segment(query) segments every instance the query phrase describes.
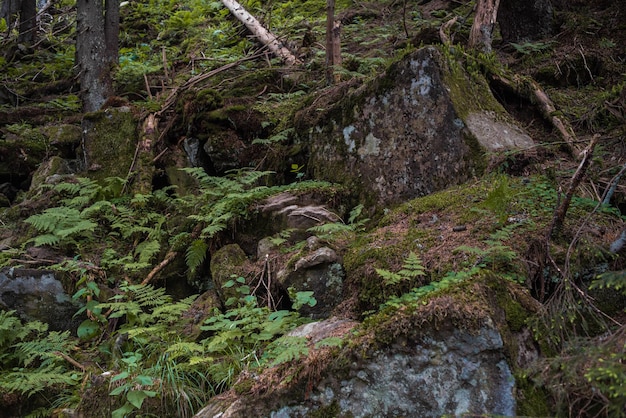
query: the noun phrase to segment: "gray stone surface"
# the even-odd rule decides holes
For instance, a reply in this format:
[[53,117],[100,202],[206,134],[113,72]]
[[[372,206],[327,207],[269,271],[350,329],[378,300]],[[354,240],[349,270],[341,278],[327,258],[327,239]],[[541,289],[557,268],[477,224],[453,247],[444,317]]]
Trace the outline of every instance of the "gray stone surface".
[[480,83],[465,73],[459,64],[453,70],[444,54],[436,47],[426,47],[411,54],[391,67],[386,74],[354,91],[317,118],[303,112],[302,120],[314,120],[316,125],[309,128],[307,141],[310,145],[311,153],[308,166],[315,178],[343,184],[361,194],[361,201],[376,201],[381,204],[397,203],[428,194],[462,182],[479,173],[485,165],[484,152],[513,148],[527,148],[532,142],[529,136],[512,123],[512,119],[494,98],[485,82]]
[[65,290],[61,282],[55,277],[54,272],[31,269],[8,268],[0,270],[0,308],[8,310],[15,310],[18,316],[24,321],[37,320],[49,324],[49,329],[56,331],[75,330],[84,318],[74,318],[73,316],[80,307]]
[[[373,417],[407,417],[476,416],[516,416],[515,381],[505,357],[502,337],[489,321],[475,331],[449,327],[425,333],[418,341],[399,343],[373,353],[365,352],[350,359],[349,371],[328,368],[320,372],[324,378],[304,397],[287,397],[279,402],[282,406],[262,415],[274,418],[301,418],[313,416],[333,416],[360,418]],[[228,400],[217,398],[197,414],[196,418],[217,417],[247,417],[255,408],[255,396],[242,396]],[[356,323],[334,318],[300,327],[291,334],[305,337],[314,343],[329,336],[343,335],[347,339]],[[263,407],[262,401],[257,405],[260,411]]]

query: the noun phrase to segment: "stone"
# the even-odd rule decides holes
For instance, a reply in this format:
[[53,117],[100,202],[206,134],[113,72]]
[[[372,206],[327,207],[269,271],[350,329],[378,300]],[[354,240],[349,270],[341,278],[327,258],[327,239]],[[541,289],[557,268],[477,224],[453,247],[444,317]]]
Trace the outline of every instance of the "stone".
[[128,106],[118,108],[109,108],[105,110],[86,114],[82,122],[83,135],[82,140],[82,168],[87,171],[88,176],[96,180],[102,180],[108,177],[115,177],[126,178],[133,162],[137,141],[137,120]]
[[295,196],[289,193],[282,193],[265,199],[257,208],[263,213],[270,216],[276,233],[289,228],[303,231],[314,226],[329,223],[341,221],[340,217],[325,206],[312,202],[305,196]]
[[223,295],[224,302],[231,297],[239,297],[235,287],[223,288],[224,284],[231,279],[233,275],[240,276],[244,275],[242,268],[247,260],[247,256],[238,244],[229,244],[222,247],[213,254],[210,261],[210,266],[211,276],[215,287],[219,293]]
[[287,272],[283,270],[277,275],[284,288],[292,288],[296,291],[313,291],[313,296],[317,302],[315,306],[306,305],[300,308],[299,312],[303,315],[314,319],[327,318],[331,315],[333,309],[341,302],[343,293],[343,285],[345,278],[345,273],[340,258],[335,251],[327,247],[322,247],[297,260],[292,271]]
[[83,318],[73,318],[80,307],[65,290],[60,280],[56,278],[54,272],[42,270],[11,268],[0,269],[0,308],[7,310],[15,310],[20,319],[24,321],[37,320],[48,324],[50,330],[55,331],[76,330]]
[[[351,357],[346,370],[336,370],[331,362],[320,364],[322,379],[306,391],[306,396],[281,398],[280,392],[272,394],[272,400],[261,400],[253,395],[215,397],[195,418],[222,417],[246,417],[253,411],[268,417],[350,416],[355,418],[378,417],[428,417],[478,415],[516,416],[515,380],[506,359],[503,341],[498,331],[488,319],[476,329],[470,330],[449,326],[436,330],[426,330],[418,340],[397,342],[385,348],[369,352],[364,347]],[[332,318],[327,320],[305,325],[291,332],[291,336],[306,337],[312,348],[324,338],[336,337],[348,340],[358,325],[352,321]]]
[[391,66],[385,74],[345,95],[343,99],[324,110],[306,109],[296,114],[296,122],[301,128],[303,140],[310,144],[309,170],[314,178],[344,185],[358,195],[361,202],[374,203],[385,206],[432,193],[463,182],[482,172],[486,166],[485,154],[489,152],[531,147],[533,141],[514,121],[492,94],[485,79],[478,75],[469,75],[450,53],[431,46],[417,50]]

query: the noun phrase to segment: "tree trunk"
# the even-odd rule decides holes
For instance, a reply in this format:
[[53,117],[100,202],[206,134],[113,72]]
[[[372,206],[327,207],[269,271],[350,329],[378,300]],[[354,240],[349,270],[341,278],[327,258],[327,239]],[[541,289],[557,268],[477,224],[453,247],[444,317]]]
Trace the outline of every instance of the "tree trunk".
[[478,0],[474,21],[470,30],[469,41],[468,43],[471,48],[477,48],[482,47],[484,52],[490,52],[493,38],[493,32],[495,27],[500,0]]
[[340,75],[334,71],[335,68],[340,66],[342,62],[341,55],[341,45],[340,41],[341,27],[341,22],[335,21],[334,16],[335,0],[327,0],[326,45],[326,72],[327,84],[336,83],[340,81]]
[[36,19],[37,12],[36,9],[36,0],[21,0],[19,30],[18,43],[29,44],[34,43],[36,36],[36,28],[37,30]]
[[283,60],[289,65],[300,64],[301,62],[280,42],[276,36],[263,27],[257,19],[249,13],[235,0],[221,0],[222,2],[236,18],[242,22],[257,38],[262,44],[268,47],[270,51]]
[[118,60],[119,50],[120,0],[105,0],[105,24],[104,28],[106,49],[106,55],[107,59],[112,65],[116,65]]
[[77,0],[77,27],[76,60],[79,71],[83,105],[83,111],[90,112],[99,110],[105,102],[113,93],[111,71],[117,60],[117,41],[119,29],[119,0],[106,0],[106,11],[102,0]]
[[7,26],[7,33],[10,33],[14,24],[16,20],[16,17],[21,8],[21,0],[3,0],[2,5],[0,9],[0,19],[5,19]]
[[504,42],[523,42],[534,41],[549,36],[553,30],[553,8],[550,0],[501,0],[498,12],[498,19],[502,36]]

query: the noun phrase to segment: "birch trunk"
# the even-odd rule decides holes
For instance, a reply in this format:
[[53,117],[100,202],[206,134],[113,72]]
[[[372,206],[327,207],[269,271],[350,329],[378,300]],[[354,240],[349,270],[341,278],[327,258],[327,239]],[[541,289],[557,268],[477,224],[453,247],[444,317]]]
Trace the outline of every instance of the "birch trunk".
[[283,60],[289,65],[300,64],[301,62],[280,42],[276,36],[262,26],[258,20],[244,9],[236,0],[221,0],[222,2],[236,18],[242,22],[256,37],[262,44],[268,47],[270,51]]

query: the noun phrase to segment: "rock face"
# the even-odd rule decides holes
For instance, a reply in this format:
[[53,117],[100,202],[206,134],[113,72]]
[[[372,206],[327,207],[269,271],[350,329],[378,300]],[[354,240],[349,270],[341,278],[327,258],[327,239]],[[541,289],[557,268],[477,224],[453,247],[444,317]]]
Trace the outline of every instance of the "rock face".
[[[434,192],[467,180],[482,170],[485,152],[514,148],[527,148],[533,142],[512,120],[491,93],[485,81],[472,78],[453,60],[448,61],[442,52],[433,46],[418,50],[392,66],[385,75],[350,94],[323,114],[312,118],[316,121],[308,130],[311,153],[309,163],[314,178],[340,183],[359,191],[363,201],[372,200],[381,204],[395,203]],[[299,116],[303,121],[312,116],[303,112]]]
[[11,268],[0,270],[0,309],[15,310],[18,316],[24,321],[37,320],[49,324],[49,329],[54,331],[75,330],[83,319],[73,317],[79,307],[65,291],[61,282],[55,277],[53,273],[40,270]]
[[424,337],[422,342],[411,347],[397,347],[378,353],[365,363],[353,365],[347,378],[337,380],[330,376],[312,392],[306,405],[284,407],[272,414],[274,418],[305,417],[316,411],[331,408],[334,404],[341,411],[356,418],[375,417],[439,417],[450,414],[457,416],[465,414],[491,414],[507,416],[515,416],[514,378],[502,352],[503,343],[498,331],[486,325],[475,333],[454,329]]
[[90,177],[99,180],[114,176],[125,178],[132,163],[135,152],[137,137],[136,127],[137,121],[128,107],[110,108],[102,111],[86,114],[82,123],[83,132],[82,145],[82,164],[84,169],[90,171]]
[[[363,418],[368,417],[423,417],[458,416],[465,414],[514,416],[516,412],[514,385],[515,381],[506,360],[503,342],[498,331],[488,319],[481,327],[472,331],[451,327],[424,333],[417,342],[400,342],[366,355],[353,356],[348,370],[333,370],[321,365],[324,378],[302,398],[290,394],[283,400],[279,394],[273,394],[274,407],[262,415],[277,418],[289,418],[318,416]],[[223,418],[246,417],[254,410],[261,411],[266,404],[253,396],[243,396],[233,398],[218,397],[197,414],[196,418],[219,416]],[[305,325],[291,334],[305,337],[314,344],[327,336],[348,336],[357,325],[353,322],[332,318],[321,322]]]

